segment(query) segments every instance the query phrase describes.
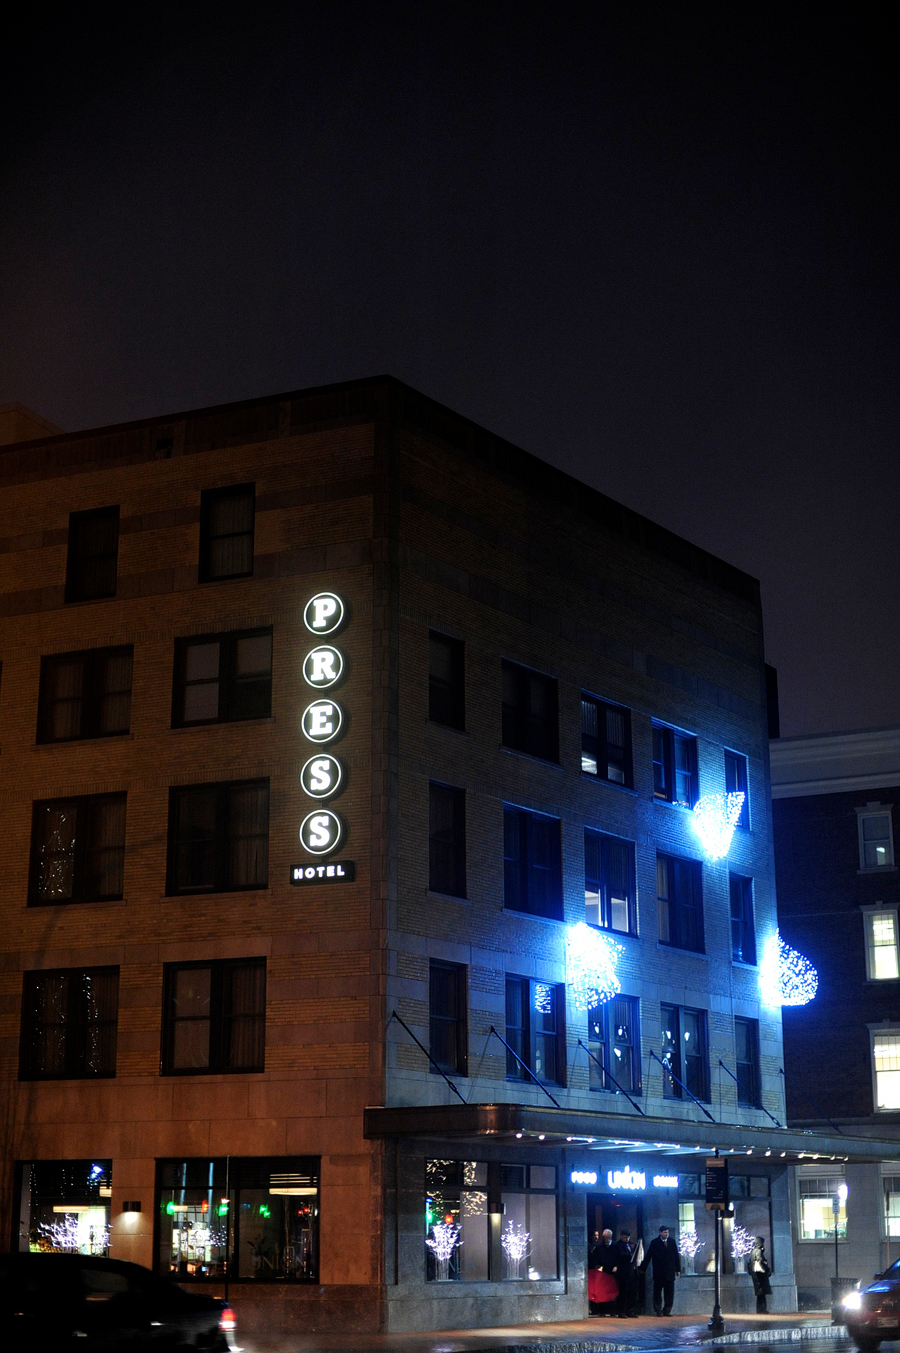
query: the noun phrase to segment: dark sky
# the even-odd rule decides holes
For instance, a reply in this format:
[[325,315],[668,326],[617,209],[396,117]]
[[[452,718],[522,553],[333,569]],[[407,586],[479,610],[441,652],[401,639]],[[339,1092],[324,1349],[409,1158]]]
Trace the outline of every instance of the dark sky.
[[322,5],[32,6],[6,55],[0,124],[0,400],[18,399],[69,430],[384,372],[390,372],[761,578],[769,660],[779,668],[784,734],[900,724],[898,368],[895,45],[884,6],[558,4],[347,4]]

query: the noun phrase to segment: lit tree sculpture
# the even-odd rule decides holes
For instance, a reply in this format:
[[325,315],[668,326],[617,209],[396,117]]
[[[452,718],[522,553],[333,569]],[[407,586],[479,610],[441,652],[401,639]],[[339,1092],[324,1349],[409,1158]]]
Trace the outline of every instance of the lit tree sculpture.
[[522,1224],[509,1221],[501,1236],[501,1244],[506,1255],[508,1266],[508,1278],[517,1279],[521,1277],[521,1264],[530,1252],[531,1235]]
[[443,1281],[449,1279],[449,1266],[451,1257],[457,1245],[463,1243],[460,1239],[460,1228],[450,1223],[437,1222],[432,1225],[432,1235],[426,1238],[426,1244],[435,1256],[437,1267],[437,1279]]
[[731,1247],[731,1253],[736,1265],[743,1269],[749,1256],[755,1246],[755,1237],[743,1227],[738,1225],[733,1228]]
[[700,1250],[705,1247],[706,1242],[700,1239],[695,1229],[686,1229],[681,1232],[678,1241],[678,1249],[685,1262],[685,1268],[688,1273],[694,1273],[696,1257]]

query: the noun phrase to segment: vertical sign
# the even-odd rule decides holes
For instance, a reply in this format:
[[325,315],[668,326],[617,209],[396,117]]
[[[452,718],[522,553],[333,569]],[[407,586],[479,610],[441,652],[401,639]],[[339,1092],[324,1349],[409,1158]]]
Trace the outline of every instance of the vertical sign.
[[707,1210],[724,1211],[729,1210],[729,1190],[728,1163],[725,1157],[706,1158],[705,1187],[705,1201]]

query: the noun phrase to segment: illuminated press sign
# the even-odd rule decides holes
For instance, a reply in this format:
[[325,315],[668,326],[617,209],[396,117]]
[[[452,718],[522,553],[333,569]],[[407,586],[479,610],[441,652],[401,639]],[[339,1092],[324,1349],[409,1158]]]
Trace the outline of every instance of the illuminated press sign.
[[[306,760],[300,772],[300,787],[307,797],[320,803],[304,816],[299,829],[300,844],[309,855],[321,857],[330,855],[342,845],[346,835],[345,824],[338,814],[321,801],[333,799],[342,791],[345,777],[342,762],[330,752],[322,751]],[[323,697],[314,700],[305,707],[300,720],[301,731],[307,742],[320,746],[337,741],[345,726],[344,710],[333,698]],[[346,662],[343,653],[331,643],[319,643],[305,654],[302,666],[303,681],[314,690],[326,691],[338,684],[346,674]],[[304,607],[303,618],[306,629],[315,636],[331,636],[341,629],[347,618],[347,609],[342,598],[332,592],[321,592],[310,598]],[[349,860],[335,863],[293,866],[290,881],[297,885],[353,880],[355,867]]]

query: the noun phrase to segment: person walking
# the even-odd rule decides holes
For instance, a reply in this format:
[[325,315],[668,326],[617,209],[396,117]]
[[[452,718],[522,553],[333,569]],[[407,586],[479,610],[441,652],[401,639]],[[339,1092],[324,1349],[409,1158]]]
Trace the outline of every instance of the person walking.
[[618,1287],[616,1279],[616,1248],[612,1243],[612,1231],[604,1228],[599,1243],[592,1251],[591,1271],[588,1278],[590,1315],[612,1317],[618,1294]]
[[771,1268],[768,1262],[765,1251],[765,1242],[763,1237],[757,1236],[748,1265],[756,1299],[756,1310],[758,1314],[767,1312],[767,1297],[772,1291],[769,1279]]
[[631,1242],[631,1233],[627,1228],[621,1228],[619,1238],[614,1247],[616,1258],[616,1278],[618,1283],[619,1293],[616,1305],[616,1315],[623,1318],[636,1313],[634,1309],[636,1302],[636,1277],[635,1268],[636,1252],[635,1247]]
[[680,1257],[676,1243],[670,1235],[668,1226],[664,1225],[659,1228],[659,1235],[651,1241],[641,1267],[643,1273],[651,1263],[653,1270],[653,1309],[657,1316],[671,1316],[674,1297],[675,1278],[681,1273]]

